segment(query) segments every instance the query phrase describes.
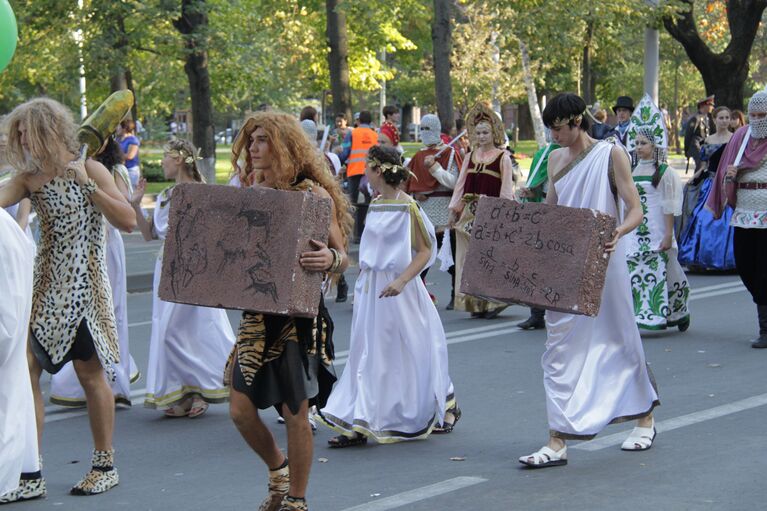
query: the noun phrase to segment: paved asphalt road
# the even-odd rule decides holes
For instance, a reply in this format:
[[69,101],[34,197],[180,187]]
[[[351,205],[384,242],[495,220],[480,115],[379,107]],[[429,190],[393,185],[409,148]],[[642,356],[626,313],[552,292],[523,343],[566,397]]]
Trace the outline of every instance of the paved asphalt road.
[[[464,415],[453,434],[409,443],[330,450],[325,445],[332,432],[321,428],[317,433],[309,496],[312,511],[461,510],[685,510],[767,510],[765,422],[767,391],[764,383],[767,351],[750,349],[749,340],[756,331],[755,309],[736,274],[690,275],[692,291],[692,327],[684,334],[674,331],[643,334],[645,351],[659,384],[662,405],[656,412],[659,434],[651,451],[629,454],[618,449],[632,425],[611,426],[592,442],[570,444],[568,466],[529,471],[517,462],[517,457],[535,451],[546,441],[547,428],[540,362],[545,336],[544,331],[524,332],[513,326],[526,317],[527,309],[511,306],[497,320],[472,320],[467,314],[443,311],[450,293],[448,276],[433,269],[429,276],[430,290],[440,298],[439,310],[448,336],[451,374]],[[67,490],[87,470],[91,441],[85,411],[48,406],[43,449],[48,499],[11,505],[8,509],[43,510],[255,510],[266,492],[266,469],[246,447],[228,417],[226,405],[214,405],[201,419],[165,419],[160,412],[142,408],[144,379],[134,384],[134,407],[118,411],[115,441],[121,484],[103,496],[70,497]],[[160,242],[144,243],[137,234],[124,235],[128,261],[131,352],[142,371],[146,369],[151,321],[151,278]],[[348,348],[352,301],[345,304],[328,304],[336,324],[337,372],[342,372]],[[264,413],[283,447],[286,437],[272,410]],[[235,329],[240,315],[232,311],[229,316]],[[356,271],[347,272],[351,284]]]
[[[571,443],[568,466],[531,471],[522,467],[516,459],[539,448],[546,439],[547,429],[540,363],[546,333],[520,331],[513,325],[527,315],[523,307],[511,307],[495,320],[474,320],[461,313],[443,311],[449,292],[449,279],[433,269],[430,288],[440,299],[439,309],[449,339],[450,369],[463,415],[453,434],[416,442],[330,450],[325,445],[332,432],[321,428],[317,433],[309,496],[312,511],[441,510],[592,510],[625,509],[685,510],[754,510],[767,508],[765,420],[767,397],[764,381],[767,352],[750,349],[749,340],[756,328],[755,309],[736,275],[691,275],[693,317],[689,332],[671,331],[644,335],[645,350],[660,387],[662,405],[657,411],[659,433],[654,448],[644,453],[625,453],[618,448],[632,426],[613,425],[591,443]],[[72,497],[66,491],[87,469],[91,441],[85,412],[49,406],[43,448],[48,499],[11,505],[10,510],[228,510],[255,509],[265,493],[266,470],[247,448],[229,420],[226,405],[214,405],[202,419],[170,419],[141,406],[144,380],[134,384],[134,408],[118,411],[115,441],[121,484],[104,496]],[[151,315],[151,293],[141,292],[129,295],[131,351],[142,371],[146,368]],[[337,370],[342,372],[348,347],[352,304],[329,305],[336,324]],[[133,234],[127,237],[129,270],[134,276],[150,270],[158,246],[144,245]],[[284,447],[285,435],[272,410],[264,413]],[[239,314],[230,312],[235,327]]]

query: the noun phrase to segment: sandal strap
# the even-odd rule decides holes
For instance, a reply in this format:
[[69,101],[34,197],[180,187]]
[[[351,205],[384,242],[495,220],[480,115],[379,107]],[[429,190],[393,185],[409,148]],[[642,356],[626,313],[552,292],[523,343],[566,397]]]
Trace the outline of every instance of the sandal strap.
[[537,465],[540,464],[547,463],[552,460],[556,461],[559,460],[566,459],[566,452],[567,446],[563,447],[560,451],[555,451],[547,446],[543,446],[542,448],[535,452],[525,457],[526,458],[533,458],[533,463]]

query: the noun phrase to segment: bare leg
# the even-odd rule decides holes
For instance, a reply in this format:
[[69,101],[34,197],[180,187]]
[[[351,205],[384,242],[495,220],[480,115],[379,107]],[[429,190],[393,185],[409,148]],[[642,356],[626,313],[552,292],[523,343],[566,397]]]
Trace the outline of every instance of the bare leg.
[[311,466],[313,453],[313,437],[310,425],[308,421],[308,401],[304,400],[301,405],[297,414],[293,415],[287,406],[283,405],[282,410],[286,425],[288,440],[288,454],[290,473],[290,485],[289,496],[299,498],[305,498]]
[[645,428],[649,428],[653,427],[653,415],[652,413],[648,414],[648,415],[637,420],[637,426],[640,427]]
[[42,367],[30,348],[28,343],[27,356],[29,369],[34,400],[36,420],[38,444],[38,450],[42,453],[42,439],[45,414],[45,410],[44,401],[40,387],[40,380],[42,372]]
[[114,428],[115,406],[114,397],[105,377],[103,368],[98,357],[94,354],[89,361],[73,360],[75,371],[85,393],[90,425],[93,437],[95,450],[108,451],[112,449],[112,437]]
[[273,469],[280,467],[285,462],[285,457],[277,445],[273,435],[260,418],[257,409],[246,395],[231,388],[230,393],[230,415],[239,432],[246,442],[266,464],[268,468]]
[[566,444],[564,440],[560,438],[552,436],[550,436],[549,441],[547,445],[550,448],[555,451],[558,451],[565,447]]

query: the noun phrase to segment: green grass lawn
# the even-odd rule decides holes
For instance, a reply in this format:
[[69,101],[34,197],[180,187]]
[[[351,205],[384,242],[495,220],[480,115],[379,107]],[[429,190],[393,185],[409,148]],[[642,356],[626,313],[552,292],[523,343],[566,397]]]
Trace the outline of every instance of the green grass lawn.
[[[219,145],[216,149],[217,160],[216,161],[216,184],[226,184],[229,180],[232,171],[230,159],[231,153],[231,146],[227,145]],[[524,173],[528,171],[531,163],[533,154],[537,151],[537,143],[533,140],[525,140],[519,142],[515,150],[517,155],[517,159]],[[155,162],[159,163],[162,157],[162,147],[147,146],[142,149],[142,159],[145,161]],[[147,194],[156,194],[172,184],[172,182],[151,182],[147,184]],[[412,157],[422,146],[422,144],[413,142],[403,142],[402,145],[405,150],[405,157]]]

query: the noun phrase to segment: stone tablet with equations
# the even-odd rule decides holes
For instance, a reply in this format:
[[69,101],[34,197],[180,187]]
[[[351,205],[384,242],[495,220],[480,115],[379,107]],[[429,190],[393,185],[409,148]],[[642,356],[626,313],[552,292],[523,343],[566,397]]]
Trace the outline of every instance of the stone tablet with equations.
[[306,271],[299,264],[300,253],[314,249],[309,240],[328,241],[331,209],[330,201],[311,192],[285,191],[262,187],[242,189],[229,186],[194,184],[179,184],[172,189],[168,231],[164,245],[159,297],[166,301],[219,308],[247,310],[272,314],[312,317],[318,313],[323,273]]
[[461,292],[482,298],[508,303],[520,303],[555,311],[594,316],[598,314],[609,257],[605,252],[605,244],[611,240],[617,222],[613,217],[594,210],[534,203],[522,203],[505,199],[484,196],[479,199],[460,286]]

